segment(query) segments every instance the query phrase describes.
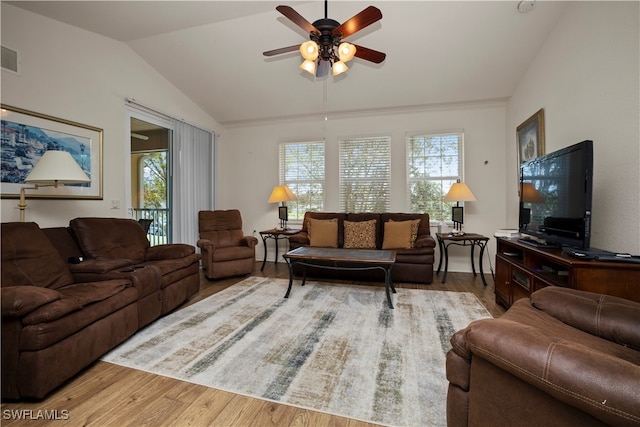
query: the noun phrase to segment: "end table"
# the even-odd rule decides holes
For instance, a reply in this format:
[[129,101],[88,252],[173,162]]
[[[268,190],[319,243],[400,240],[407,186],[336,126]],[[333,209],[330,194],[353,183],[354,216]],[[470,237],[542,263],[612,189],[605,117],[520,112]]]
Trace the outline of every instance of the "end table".
[[278,241],[282,239],[288,239],[288,237],[301,231],[300,229],[280,229],[275,228],[267,230],[261,231],[259,233],[262,239],[264,248],[264,256],[261,271],[264,269],[267,257],[267,239],[275,239],[275,255],[274,262],[278,263]]
[[445,233],[436,233],[440,254],[440,258],[436,275],[439,274],[441,269],[443,256],[445,261],[444,274],[443,273],[442,283],[446,282],[448,270],[448,248],[450,245],[467,246],[471,246],[471,262],[473,275],[477,276],[475,268],[474,255],[475,246],[480,247],[479,260],[479,267],[480,273],[484,286],[488,286],[484,275],[483,266],[483,255],[489,238],[480,234],[470,233],[465,233],[461,235],[452,235]]

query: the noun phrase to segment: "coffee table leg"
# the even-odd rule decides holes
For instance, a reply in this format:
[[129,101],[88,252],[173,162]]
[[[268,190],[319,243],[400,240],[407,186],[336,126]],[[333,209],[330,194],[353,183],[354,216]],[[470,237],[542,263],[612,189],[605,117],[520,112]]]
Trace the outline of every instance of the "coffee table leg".
[[288,298],[292,288],[293,278],[294,278],[293,267],[293,262],[290,262],[288,259],[284,258],[287,262],[289,270],[289,282],[287,291],[284,297],[284,298]]
[[392,284],[391,274],[390,269],[385,269],[385,284],[387,300],[390,309],[394,309],[394,307],[391,298],[390,292],[390,288],[393,288],[393,292],[396,293],[395,289]]

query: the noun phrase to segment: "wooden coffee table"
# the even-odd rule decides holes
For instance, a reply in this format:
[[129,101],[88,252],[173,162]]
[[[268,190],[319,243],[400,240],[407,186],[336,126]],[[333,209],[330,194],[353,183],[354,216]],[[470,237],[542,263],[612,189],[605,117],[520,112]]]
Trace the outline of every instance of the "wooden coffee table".
[[348,249],[335,248],[299,247],[284,254],[283,257],[287,262],[289,269],[289,283],[285,298],[288,298],[291,291],[294,277],[293,266],[297,264],[303,266],[303,271],[302,286],[304,286],[306,279],[306,267],[310,266],[324,269],[341,270],[371,270],[378,269],[383,271],[385,275],[385,286],[388,305],[392,309],[394,308],[392,302],[390,292],[396,293],[391,276],[391,271],[396,259],[396,252],[391,250]]

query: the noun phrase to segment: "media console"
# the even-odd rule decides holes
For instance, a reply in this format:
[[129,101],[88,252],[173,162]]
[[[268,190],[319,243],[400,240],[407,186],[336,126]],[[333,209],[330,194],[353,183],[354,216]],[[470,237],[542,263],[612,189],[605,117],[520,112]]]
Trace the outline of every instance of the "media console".
[[527,298],[535,291],[547,286],[559,286],[616,296],[640,302],[640,263],[604,262],[593,259],[587,260],[571,257],[559,249],[539,248],[519,241],[515,238],[505,238],[497,237],[497,244],[495,283],[495,302],[509,308],[517,299]]

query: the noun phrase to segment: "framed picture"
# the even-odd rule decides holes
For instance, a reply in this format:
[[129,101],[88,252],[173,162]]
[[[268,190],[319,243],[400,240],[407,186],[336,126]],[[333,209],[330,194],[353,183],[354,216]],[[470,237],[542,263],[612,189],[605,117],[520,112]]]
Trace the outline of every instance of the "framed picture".
[[527,120],[517,127],[518,164],[527,161],[545,154],[544,112],[544,108],[540,110],[530,117]]
[[28,198],[96,199],[103,199],[102,164],[102,150],[103,130],[98,128],[25,110],[2,104],[1,109],[1,162],[0,185],[2,198],[18,198],[22,186],[29,185],[25,180],[31,170],[46,151],[50,149],[69,152],[90,179],[90,183],[61,185],[56,188],[50,187],[39,188],[37,192],[30,192]]

